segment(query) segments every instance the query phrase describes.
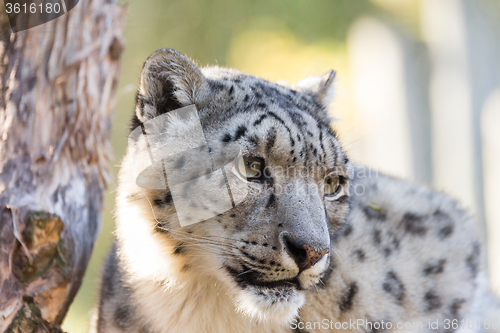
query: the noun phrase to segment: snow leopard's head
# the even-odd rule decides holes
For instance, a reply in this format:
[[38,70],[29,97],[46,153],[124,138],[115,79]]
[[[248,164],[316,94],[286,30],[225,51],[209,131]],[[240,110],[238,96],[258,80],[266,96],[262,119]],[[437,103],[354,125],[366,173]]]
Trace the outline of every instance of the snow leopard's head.
[[[182,287],[191,281],[206,282],[219,286],[240,311],[256,318],[285,322],[293,318],[304,301],[303,291],[317,284],[328,269],[331,252],[331,238],[344,220],[349,206],[348,186],[350,165],[329,123],[327,110],[332,94],[334,72],[304,80],[291,87],[276,84],[232,70],[214,67],[200,69],[184,56],[173,50],[166,49],[155,52],[148,58],[143,67],[128,151],[121,168],[117,210],[118,220],[117,236],[133,276],[152,278]],[[188,112],[179,113],[178,109],[192,105],[197,107]]]

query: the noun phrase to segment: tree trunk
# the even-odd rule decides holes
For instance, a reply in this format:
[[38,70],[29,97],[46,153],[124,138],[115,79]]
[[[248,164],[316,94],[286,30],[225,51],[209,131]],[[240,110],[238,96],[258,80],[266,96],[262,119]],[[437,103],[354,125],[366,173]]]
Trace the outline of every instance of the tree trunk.
[[122,48],[122,25],[125,11],[112,0],[84,0],[68,13],[46,24],[12,34],[4,9],[0,21],[0,86],[2,93],[0,97],[0,332],[57,332],[67,310],[80,286],[100,225],[103,196],[106,184],[108,164],[111,152],[109,139],[112,120],[113,94],[119,75],[119,59]]

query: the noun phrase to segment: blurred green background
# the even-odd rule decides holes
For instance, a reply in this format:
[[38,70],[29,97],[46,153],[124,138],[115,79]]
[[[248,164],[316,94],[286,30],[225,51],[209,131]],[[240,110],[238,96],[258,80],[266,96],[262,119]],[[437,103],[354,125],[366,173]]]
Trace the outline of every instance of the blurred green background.
[[[352,56],[348,46],[349,31],[359,18],[373,17],[382,22],[415,45],[422,44],[422,1],[418,0],[240,0],[128,0],[121,3],[128,8],[125,32],[125,48],[122,59],[122,74],[116,94],[115,118],[112,139],[115,158],[111,166],[111,173],[115,180],[121,158],[125,151],[128,132],[128,125],[134,106],[134,95],[143,61],[155,50],[166,47],[173,48],[187,55],[201,66],[208,65],[228,66],[273,80],[294,81],[309,75],[322,74],[332,68],[337,70],[339,80],[337,98],[333,105],[334,115],[344,120],[336,127],[350,139],[345,145],[351,148],[351,144],[367,136],[354,130],[365,121],[352,99],[352,81],[356,79],[349,61]],[[91,309],[96,301],[102,264],[112,241],[114,193],[117,183],[110,183],[106,197],[102,230],[94,251],[81,288],[63,325],[64,330],[71,333],[87,332]],[[498,12],[498,7],[485,0],[486,12]],[[433,181],[424,172],[421,181]],[[418,172],[405,175],[411,178]],[[483,212],[482,205],[477,211]]]

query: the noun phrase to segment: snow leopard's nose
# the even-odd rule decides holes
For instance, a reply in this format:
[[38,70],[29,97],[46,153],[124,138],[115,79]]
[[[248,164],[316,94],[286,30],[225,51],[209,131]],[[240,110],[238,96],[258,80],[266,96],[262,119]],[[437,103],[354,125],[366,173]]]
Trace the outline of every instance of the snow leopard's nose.
[[286,251],[294,260],[300,270],[304,270],[311,267],[326,254],[329,253],[329,248],[325,248],[321,250],[315,250],[312,246],[303,243],[299,244],[290,239],[288,236],[284,236],[283,238]]

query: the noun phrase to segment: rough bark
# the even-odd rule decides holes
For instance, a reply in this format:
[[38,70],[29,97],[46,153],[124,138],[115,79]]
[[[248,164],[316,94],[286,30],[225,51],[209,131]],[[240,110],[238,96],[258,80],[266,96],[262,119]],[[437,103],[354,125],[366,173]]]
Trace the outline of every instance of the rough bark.
[[11,33],[5,13],[0,16],[0,151],[0,332],[57,332],[67,310],[80,286],[100,225],[103,197],[107,176],[107,168],[110,156],[110,133],[113,103],[112,95],[119,75],[119,59],[122,48],[122,24],[124,17],[123,9],[113,0],[83,0],[67,14],[43,25],[17,33]]

